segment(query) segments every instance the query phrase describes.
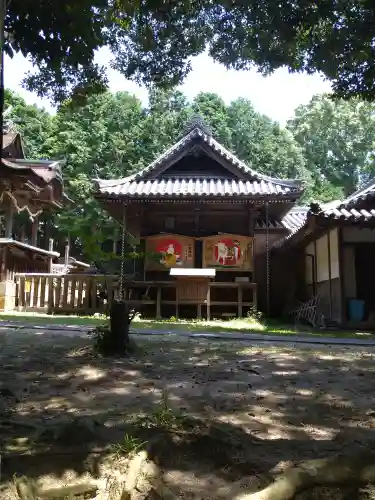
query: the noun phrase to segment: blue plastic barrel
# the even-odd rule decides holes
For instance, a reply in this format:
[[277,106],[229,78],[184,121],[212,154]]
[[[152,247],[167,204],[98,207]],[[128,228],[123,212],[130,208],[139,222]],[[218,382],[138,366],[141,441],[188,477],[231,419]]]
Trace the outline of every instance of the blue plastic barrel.
[[349,301],[349,320],[353,322],[359,322],[363,321],[364,317],[365,307],[365,303],[363,300],[351,299]]

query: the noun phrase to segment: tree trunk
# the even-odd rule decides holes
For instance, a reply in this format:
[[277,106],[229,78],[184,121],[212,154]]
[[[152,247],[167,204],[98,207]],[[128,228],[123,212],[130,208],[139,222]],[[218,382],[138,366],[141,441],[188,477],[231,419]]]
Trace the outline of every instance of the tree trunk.
[[110,310],[110,333],[111,341],[113,352],[121,354],[127,347],[130,341],[129,334],[129,329],[131,320],[129,312],[129,308],[127,303],[123,301],[113,300]]

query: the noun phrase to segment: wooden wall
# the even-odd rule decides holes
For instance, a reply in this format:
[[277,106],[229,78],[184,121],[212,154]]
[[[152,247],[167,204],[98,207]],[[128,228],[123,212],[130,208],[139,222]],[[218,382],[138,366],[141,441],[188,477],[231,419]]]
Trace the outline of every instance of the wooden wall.
[[127,227],[132,234],[144,236],[166,233],[180,234],[190,236],[200,236],[218,233],[227,233],[247,235],[252,235],[253,229],[253,221],[251,217],[251,209],[245,205],[237,204],[206,204],[199,208],[193,204],[180,204],[172,204],[160,205],[149,208],[132,206],[128,208],[128,218]]

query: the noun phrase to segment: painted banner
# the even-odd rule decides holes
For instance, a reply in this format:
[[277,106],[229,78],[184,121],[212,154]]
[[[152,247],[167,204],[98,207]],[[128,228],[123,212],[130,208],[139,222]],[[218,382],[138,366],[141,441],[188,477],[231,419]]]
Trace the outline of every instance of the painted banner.
[[228,269],[235,269],[252,270],[252,238],[242,236],[225,234],[224,235],[211,236],[203,239],[203,267],[210,267]]
[[194,239],[178,235],[161,235],[159,236],[148,237],[146,241],[146,255],[147,269],[149,270],[168,269],[174,267],[185,267],[190,268],[194,267]]

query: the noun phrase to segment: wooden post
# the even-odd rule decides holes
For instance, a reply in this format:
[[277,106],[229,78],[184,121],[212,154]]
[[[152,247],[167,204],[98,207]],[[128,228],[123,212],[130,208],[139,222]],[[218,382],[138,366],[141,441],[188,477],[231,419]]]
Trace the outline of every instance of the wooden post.
[[256,284],[254,288],[253,286],[253,307],[256,311],[258,308],[257,291],[257,286]]
[[175,287],[176,292],[176,296],[175,311],[175,316],[177,320],[179,316],[179,290],[178,283],[176,283],[176,289]]
[[211,288],[210,283],[208,286],[206,302],[207,302],[207,320],[209,321],[211,317]]
[[241,285],[239,282],[238,287],[238,317],[241,318],[243,314],[242,304],[243,300],[243,290]]
[[160,284],[157,288],[156,308],[156,319],[160,320],[161,318],[161,287]]
[[37,217],[35,218],[34,218],[32,223],[31,240],[31,245],[37,247],[37,239],[38,235],[39,221]]
[[197,319],[201,319],[202,315],[202,308],[200,303],[198,304],[197,305]]
[[10,199],[8,199],[8,202],[6,206],[5,221],[5,238],[12,238],[13,226],[14,212],[14,208],[12,203]]
[[327,243],[328,263],[328,267],[329,287],[329,305],[330,317],[332,317],[332,280],[331,259],[331,247],[330,236],[330,232],[328,229],[327,236]]
[[70,234],[68,234],[68,236],[66,240],[65,250],[64,257],[64,266],[67,267],[69,263],[70,247]]
[[347,320],[346,298],[345,293],[345,273],[344,256],[343,245],[344,241],[343,228],[339,227],[337,230],[338,247],[339,269],[340,291],[341,298],[340,296],[341,304],[341,325],[343,325]]
[[[53,278],[51,275],[48,279],[48,314],[52,314],[53,313],[54,305],[54,298],[53,293],[54,295],[53,286]],[[52,275],[53,256],[49,257],[48,266],[48,273]],[[51,252],[53,251],[53,240],[51,237],[49,240],[49,246],[48,251]]]

